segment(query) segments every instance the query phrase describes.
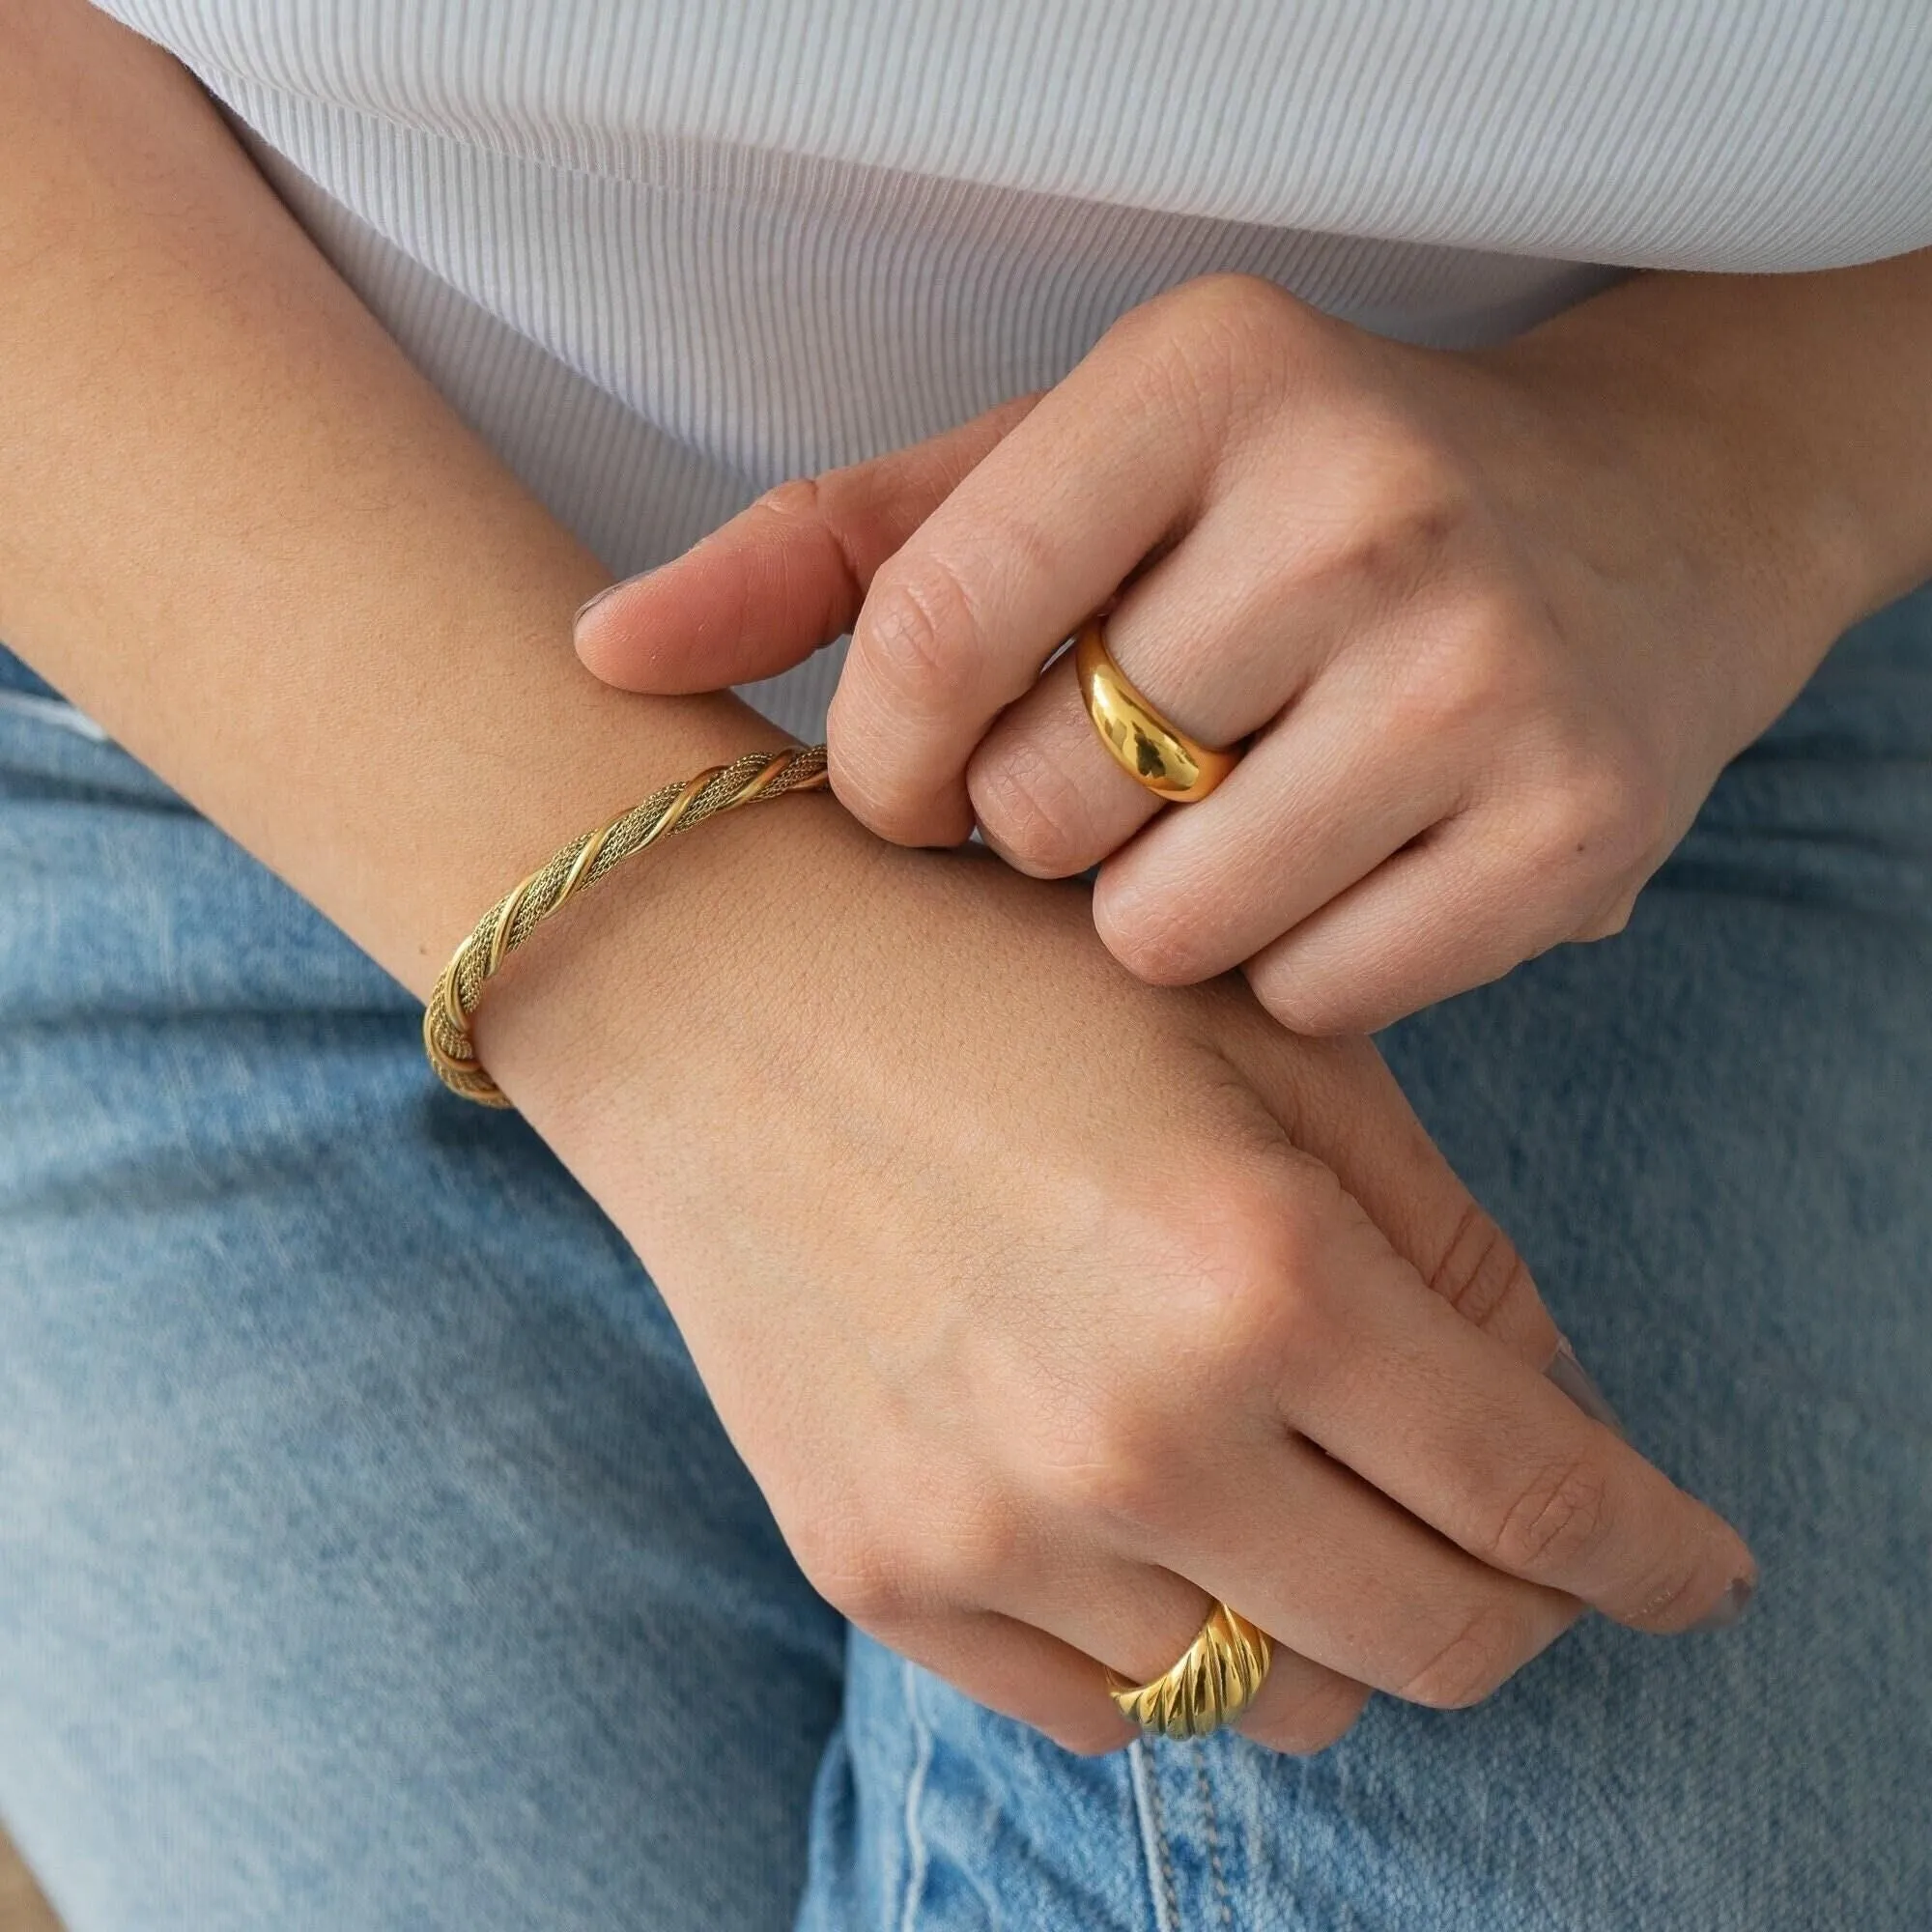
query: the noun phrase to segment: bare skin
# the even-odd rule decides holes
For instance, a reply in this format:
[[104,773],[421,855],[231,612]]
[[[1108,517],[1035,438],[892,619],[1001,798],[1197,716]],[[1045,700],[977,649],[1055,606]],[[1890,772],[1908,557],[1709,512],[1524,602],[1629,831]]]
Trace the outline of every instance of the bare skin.
[[[1094,915],[1109,950],[1151,983],[1190,984],[1239,966],[1273,1014],[1301,1032],[1369,1031],[1565,941],[1613,934],[1730,759],[1787,705],[1845,626],[1932,573],[1932,251],[1845,271],[1795,276],[1642,275],[1497,350],[1455,355],[1378,340],[1252,278],[1208,277],[1126,315],[1062,384],[924,444],[775,493],[673,564],[601,600],[580,626],[584,661],[624,687],[668,692],[771,672],[854,627],[829,731],[838,792],[880,835],[918,845],[955,841],[973,825],[1026,872],[1062,877],[1102,862]],[[1184,728],[1212,745],[1251,740],[1239,768],[1204,803],[1165,810],[1106,755],[1082,710],[1069,660],[1040,670],[1064,637],[1124,583],[1107,637],[1126,674]]]
[[[1179,1654],[1214,1596],[1229,1596],[1280,1638],[1284,1654],[1247,1728],[1279,1748],[1311,1749],[1346,1730],[1372,1687],[1442,1706],[1481,1698],[1590,1605],[1640,1628],[1672,1633],[1701,1619],[1752,1562],[1737,1533],[1564,1398],[1543,1375],[1558,1338],[1521,1264],[1438,1157],[1365,1041],[1299,1041],[1276,1028],[1236,977],[1176,992],[1140,985],[1098,944],[1081,894],[977,858],[898,851],[819,797],[760,808],[655,854],[521,952],[484,1008],[478,1038],[502,1086],[651,1264],[720,1408],[811,1578],[858,1621],[985,1700],[1083,1749],[1123,1743],[1101,1667],[1149,1676]],[[300,234],[176,65],[74,0],[25,0],[0,23],[0,636],[420,995],[482,904],[565,837],[680,773],[780,736],[729,697],[638,698],[598,684],[569,651],[569,615],[604,572],[450,415]]]

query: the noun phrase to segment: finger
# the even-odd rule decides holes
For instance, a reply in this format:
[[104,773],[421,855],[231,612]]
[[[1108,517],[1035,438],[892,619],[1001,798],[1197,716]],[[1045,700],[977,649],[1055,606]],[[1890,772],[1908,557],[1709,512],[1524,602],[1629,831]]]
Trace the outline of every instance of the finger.
[[[1087,1566],[1067,1562],[1066,1537],[1019,1567],[1026,1585],[999,1606],[1009,1616],[1059,1638],[1084,1655],[1099,1660],[1117,1679],[1136,1686],[1161,1676],[1185,1653],[1208,1617],[1214,1600],[1196,1584],[1159,1566],[1103,1557]],[[1369,1696],[1369,1687],[1345,1677],[1278,1642],[1262,1690],[1239,1728],[1271,1748],[1302,1754],[1325,1748],[1351,1725]]]
[[1161,801],[1123,771],[1105,749],[1085,710],[1070,652],[1004,713],[970,757],[966,783],[974,813],[987,843],[1013,867],[1037,878],[1072,877],[1105,857],[1163,810]]
[[[1372,1695],[1372,1688],[1308,1658],[1270,1634],[1270,1664],[1253,1703],[1236,1719],[1234,1727],[1268,1748],[1292,1755],[1312,1755],[1329,1747],[1351,1728]],[[1203,1612],[1187,1630],[1170,1627],[1164,1637],[1142,1646],[1163,1660],[1143,1669],[1115,1673],[1135,1686],[1153,1682],[1185,1654],[1210,1612],[1212,1601],[1207,1592],[1196,1591]]]
[[[1121,669],[1165,719],[1203,742],[1218,745],[1237,740],[1286,705],[1305,675],[1309,651],[1293,648],[1313,620],[1228,593],[1233,558],[1222,557],[1198,529],[1126,591],[1106,621],[1106,646]],[[1103,745],[1085,708],[1071,656],[1055,664],[992,724],[969,760],[967,783],[975,813],[988,842],[1018,868],[1035,876],[1068,877],[1105,859],[1163,810],[1159,800],[1122,769]]]
[[1149,1552],[1239,1610],[1298,1655],[1340,1678],[1430,1705],[1463,1706],[1486,1696],[1572,1625],[1583,1607],[1569,1595],[1509,1577],[1456,1548],[1358,1477],[1299,1438],[1285,1435],[1254,1445],[1253,1463],[1237,1472],[1219,1460],[1216,1480],[1198,1482],[1186,1491],[1185,1507],[1150,1528]]
[[1215,437],[1200,412],[1184,407],[1171,370],[1152,381],[1146,356],[1114,331],[976,469],[875,576],[856,626],[830,721],[833,782],[843,802],[876,833],[905,844],[953,843],[966,837],[974,824],[963,777],[969,757],[993,718],[1031,688],[1051,653],[1197,506],[1210,475]]
[[854,1619],[887,1646],[940,1677],[981,1705],[1033,1726],[1065,1748],[1084,1754],[1097,1754],[1125,1747],[1139,1732],[1122,1717],[1109,1695],[1105,1666],[1092,1657],[1027,1623],[990,1610],[904,1622],[891,1621],[877,1625]]
[[1353,1036],[1316,1040],[1287,1037],[1243,1001],[1231,1015],[1240,1044],[1232,1046],[1244,1079],[1271,1110],[1290,1141],[1323,1161],[1432,1292],[1554,1383],[1590,1419],[1625,1436],[1624,1424],[1549,1315],[1527,1265],[1506,1234],[1467,1189],[1422,1124],[1371,1039]]
[[[1106,647],[1126,676],[1168,721],[1199,741],[1218,747],[1236,743],[1291,707],[1293,718],[1311,701],[1304,695],[1345,642],[1385,620],[1375,586],[1360,572],[1340,575],[1321,567],[1320,525],[1304,535],[1277,499],[1256,508],[1241,492],[1213,502],[1173,549],[1132,582],[1106,619]],[[1039,876],[1068,876],[1109,857],[1154,815],[1159,803],[1113,760],[1086,715],[1071,662],[1057,664],[991,725],[969,763],[968,787],[986,838],[1020,868]],[[1161,838],[1228,795],[1239,772],[1211,800],[1161,816]],[[1345,747],[1359,757],[1360,722],[1344,719]],[[1352,798],[1339,824],[1362,836],[1358,807]],[[1253,814],[1259,787],[1251,777],[1242,785],[1243,813]],[[1210,971],[1237,964],[1241,952]]]
[[1271,1667],[1252,1707],[1236,1721],[1236,1728],[1254,1741],[1281,1753],[1301,1756],[1317,1754],[1338,1742],[1353,1727],[1371,1698],[1372,1687],[1329,1669],[1272,1640]]
[[1545,1371],[1556,1356],[1561,1338],[1527,1267],[1503,1231],[1477,1202],[1435,1145],[1372,1042],[1356,1036],[1310,1041],[1285,1037],[1249,1000],[1230,1000],[1220,1032],[1221,1048],[1268,1108],[1291,1143],[1325,1165],[1434,1294],[1534,1368]]
[[1036,403],[1030,394],[937,436],[877,459],[779,485],[671,562],[614,585],[579,613],[575,636],[579,656],[599,678],[623,688],[664,695],[707,691],[777,674],[850,630],[874,573]]
[[1658,1631],[1683,1631],[1718,1607],[1734,1585],[1756,1575],[1749,1551],[1732,1527],[1583,1412],[1552,1383],[1428,1292],[1357,1205],[1336,1190],[1325,1202],[1304,1185],[1293,1252],[1293,1317],[1272,1360],[1284,1421],[1479,1561],[1536,1584],[1579,1598],[1620,1622]]
[[[1042,1563],[1036,1574],[1061,1585],[1050,1592],[1029,1591],[1030,1606],[1020,1615],[993,1609],[951,1610],[942,1615],[902,1615],[887,1608],[860,1622],[878,1639],[989,1708],[1032,1725],[1065,1747],[1088,1755],[1119,1748],[1139,1734],[1112,1701],[1109,1674],[1128,1683],[1151,1682],[1182,1655],[1207,1619],[1212,1603],[1196,1585],[1148,1565],[1103,1561],[1098,1572],[1071,1570],[1062,1561]],[[1271,1748],[1301,1752],[1322,1749],[1351,1724],[1369,1694],[1367,1687],[1348,1681],[1281,1645],[1275,1647],[1267,1681],[1241,1727]],[[1065,1587],[1075,1577],[1082,1588]]]
[[1245,963],[1244,972],[1260,1003],[1293,1031],[1310,1034],[1373,1032],[1429,1005],[1497,978],[1581,929],[1595,907],[1572,902],[1561,888],[1560,856],[1518,853],[1495,838],[1488,814],[1463,813],[1444,821],[1268,944]]
[[1392,757],[1363,721],[1374,716],[1374,670],[1335,665],[1252,747],[1228,778],[1208,799],[1163,817],[1106,862],[1094,889],[1094,919],[1103,943],[1138,977],[1156,984],[1195,983],[1239,965],[1312,916],[1457,810],[1462,801],[1460,777],[1427,752]]

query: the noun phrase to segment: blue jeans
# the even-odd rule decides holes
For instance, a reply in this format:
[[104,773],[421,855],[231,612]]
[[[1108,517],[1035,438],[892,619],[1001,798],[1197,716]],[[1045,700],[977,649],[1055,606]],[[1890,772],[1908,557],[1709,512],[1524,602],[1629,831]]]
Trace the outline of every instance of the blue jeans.
[[1920,593],[1852,635],[1789,716],[1731,771],[1622,939],[1560,952],[1388,1035],[1392,1063],[1447,1152],[1526,1249],[1555,1313],[1648,1453],[1740,1522],[1764,1563],[1755,1611],[1736,1632],[1662,1642],[1586,1621],[1479,1710],[1442,1715],[1380,1699],[1340,1747],[1299,1762],[1227,1737],[1078,1762],[846,1629],[805,1584],[718,1425],[652,1283],[611,1228],[521,1122],[450,1100],[420,1065],[411,1001],[327,924],[118,750],[63,728],[55,706],[0,698],[0,1806],[75,1932],[546,1928],[1080,1928],[1102,1932],[1855,1927],[1932,1926],[1932,595]]

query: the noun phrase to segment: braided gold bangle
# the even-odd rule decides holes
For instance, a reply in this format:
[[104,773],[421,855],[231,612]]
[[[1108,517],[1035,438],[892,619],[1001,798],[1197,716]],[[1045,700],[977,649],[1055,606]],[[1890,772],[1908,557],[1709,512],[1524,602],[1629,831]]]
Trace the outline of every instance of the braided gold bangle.
[[497,1109],[512,1105],[478,1060],[469,1023],[488,981],[538,924],[622,862],[665,837],[688,830],[711,816],[788,792],[822,789],[828,784],[826,748],[819,745],[772,753],[755,752],[667,785],[619,816],[570,842],[497,902],[463,942],[440,977],[425,1009],[421,1033],[429,1062],[445,1086],[461,1096]]

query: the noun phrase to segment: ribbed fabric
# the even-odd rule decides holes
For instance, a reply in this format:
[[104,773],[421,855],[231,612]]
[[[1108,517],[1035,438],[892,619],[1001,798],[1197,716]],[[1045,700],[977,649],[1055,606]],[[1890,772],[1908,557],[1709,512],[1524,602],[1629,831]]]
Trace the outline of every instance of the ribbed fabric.
[[[1063,374],[1119,313],[1164,288],[1211,269],[1252,271],[1378,331],[1445,345],[1501,338],[1603,286],[1619,265],[1780,270],[1836,266],[1932,243],[1932,3],[1920,0],[109,0],[108,10],[175,50],[232,111],[279,192],[404,348],[549,504],[618,572],[662,561],[769,484],[919,438]],[[814,730],[837,665],[827,656],[762,696],[793,729]]]

